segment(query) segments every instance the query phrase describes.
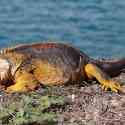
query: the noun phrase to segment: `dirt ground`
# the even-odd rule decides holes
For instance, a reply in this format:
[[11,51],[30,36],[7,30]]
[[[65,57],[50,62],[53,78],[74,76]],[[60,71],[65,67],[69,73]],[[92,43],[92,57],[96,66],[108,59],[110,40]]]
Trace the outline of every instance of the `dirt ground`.
[[[100,85],[95,82],[90,82],[90,84],[84,82],[79,85],[71,85],[62,87],[58,87],[57,91],[55,92],[58,94],[67,97],[67,105],[65,105],[65,107],[59,109],[58,107],[56,111],[59,115],[58,116],[58,125],[125,125],[125,94],[122,93],[122,94],[115,93],[108,91],[109,92],[105,91],[102,90]],[[123,83],[125,83],[125,74],[121,74],[119,77],[115,78],[117,80]]]
[[[121,93],[122,94],[112,92],[110,91],[104,91],[101,89],[101,85],[100,85],[95,81],[89,81],[87,82],[83,82],[80,84],[71,85],[59,86],[55,86],[50,89],[50,93],[48,94],[54,94],[58,96],[63,96],[65,99],[66,100],[65,105],[61,106],[53,106],[49,107],[46,111],[51,111],[57,114],[57,121],[58,119],[57,125],[125,125],[125,94]],[[125,75],[123,72],[119,77],[115,78],[117,80],[123,83],[125,83]],[[47,94],[45,93],[43,88],[42,88],[38,90],[37,89],[37,93],[41,93],[43,95]]]

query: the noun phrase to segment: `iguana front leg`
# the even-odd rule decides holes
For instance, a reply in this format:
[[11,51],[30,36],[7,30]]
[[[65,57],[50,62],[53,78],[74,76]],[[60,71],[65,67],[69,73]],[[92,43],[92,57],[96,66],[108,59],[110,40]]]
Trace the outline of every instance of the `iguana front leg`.
[[26,72],[25,72],[18,74],[18,75],[15,79],[15,84],[8,87],[7,86],[6,92],[10,93],[17,92],[26,92],[31,90],[35,90],[40,84],[39,83],[35,78],[33,75],[33,74]]
[[110,89],[115,92],[118,92],[119,90],[122,91],[122,90],[119,83],[113,80],[104,72],[98,67],[96,65],[92,64],[88,64],[85,66],[85,70],[86,74],[88,77],[88,78],[92,79],[90,78],[95,78],[99,81],[97,82],[101,82],[99,83],[101,84],[103,89],[106,90]]

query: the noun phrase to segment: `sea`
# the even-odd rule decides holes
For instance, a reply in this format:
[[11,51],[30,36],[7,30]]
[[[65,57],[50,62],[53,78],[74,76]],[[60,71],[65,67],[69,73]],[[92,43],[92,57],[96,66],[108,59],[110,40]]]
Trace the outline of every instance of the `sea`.
[[125,57],[125,0],[0,0],[0,49],[3,48],[10,47],[14,46],[18,44],[44,42],[50,41],[67,43],[76,47],[80,49],[90,56],[97,58],[118,58]]

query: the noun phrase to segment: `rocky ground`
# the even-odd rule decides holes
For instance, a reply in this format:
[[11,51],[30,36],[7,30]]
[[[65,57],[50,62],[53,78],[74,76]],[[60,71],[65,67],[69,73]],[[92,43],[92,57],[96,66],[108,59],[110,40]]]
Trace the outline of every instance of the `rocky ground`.
[[[5,94],[1,94],[0,101],[0,119],[1,123],[0,125],[55,125],[125,125],[125,94],[121,93],[121,94],[108,91],[103,91],[98,83],[90,81],[86,82],[82,82],[81,84],[71,85],[49,87],[41,88],[35,92],[28,94],[27,93],[21,94],[17,93],[10,95]],[[124,73],[115,79],[123,83],[125,83],[125,75]]]

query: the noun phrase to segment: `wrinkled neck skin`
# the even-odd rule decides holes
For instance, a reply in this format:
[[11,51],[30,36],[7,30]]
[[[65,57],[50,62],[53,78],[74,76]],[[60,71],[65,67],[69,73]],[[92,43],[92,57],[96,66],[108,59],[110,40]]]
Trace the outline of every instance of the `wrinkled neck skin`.
[[[26,55],[17,53],[15,52],[8,52],[10,53],[6,53],[0,54],[0,65],[6,65],[2,67],[8,67],[4,69],[4,71],[6,75],[3,75],[3,79],[6,79],[4,80],[9,79],[9,80],[13,78],[14,78],[14,76],[16,72],[24,61],[27,57]],[[3,68],[0,67],[0,78],[1,76],[2,70],[1,69]]]
[[104,60],[106,59],[103,60],[89,59],[89,62],[87,63],[92,63],[96,65],[101,68],[101,69],[112,77],[114,77],[118,75],[122,72],[124,72],[125,68],[125,58],[121,58],[123,59],[113,60],[109,61],[111,60]]
[[0,84],[3,85],[8,86],[8,83],[9,85],[11,80],[11,82],[14,81],[14,77],[15,73],[19,66],[18,64],[20,60],[20,56],[12,53],[8,53],[4,54],[0,54]]
[[12,67],[10,62],[8,62],[10,61],[4,58],[0,58],[0,85],[2,85],[9,86],[7,85],[9,80],[11,80],[12,77],[11,70]]

